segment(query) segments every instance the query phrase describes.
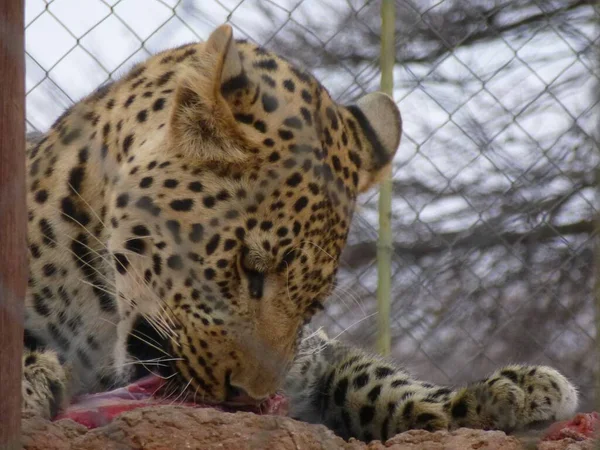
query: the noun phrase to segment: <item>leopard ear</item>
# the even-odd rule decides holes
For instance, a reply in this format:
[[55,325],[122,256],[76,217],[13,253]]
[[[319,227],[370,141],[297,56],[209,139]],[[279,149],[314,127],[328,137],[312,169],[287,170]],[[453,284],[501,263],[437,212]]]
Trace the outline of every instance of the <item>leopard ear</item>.
[[196,59],[179,79],[170,121],[170,142],[178,151],[204,162],[240,163],[248,158],[253,144],[251,137],[244,132],[234,118],[233,112],[221,93],[234,86],[236,90],[250,83],[244,72],[240,56],[233,39],[231,25],[222,25],[215,30],[204,44]]
[[364,96],[357,101],[355,105],[349,106],[348,109],[354,117],[360,128],[363,145],[363,151],[361,155],[361,165],[359,170],[358,191],[364,192],[381,180],[391,163],[399,145],[402,132],[402,121],[399,109],[391,97],[381,92],[376,92]]

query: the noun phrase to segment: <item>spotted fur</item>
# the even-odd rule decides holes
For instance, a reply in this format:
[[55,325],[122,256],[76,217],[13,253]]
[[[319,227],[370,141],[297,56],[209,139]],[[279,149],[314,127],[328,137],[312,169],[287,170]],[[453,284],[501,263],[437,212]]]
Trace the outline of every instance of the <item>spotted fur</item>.
[[308,335],[303,342],[285,383],[285,391],[293,400],[290,413],[293,417],[307,422],[324,424],[344,438],[356,437],[368,442],[374,439],[385,440],[398,433],[412,429],[422,429],[432,431],[468,427],[482,429],[497,429],[510,432],[553,421],[571,417],[576,410],[578,395],[572,384],[555,369],[544,366],[511,365],[498,370],[485,379],[462,387],[438,386],[415,379],[394,362],[329,339],[320,332]]
[[[521,413],[487,408],[479,416],[499,415],[489,422],[471,420],[472,410],[492,399],[502,405],[519,395],[504,387],[514,371],[519,388],[522,369],[509,369],[479,387],[432,396],[438,389],[410,380],[423,388],[408,401],[393,385],[392,373],[409,378],[389,364],[390,374],[380,377],[375,359],[326,341],[324,354],[332,354],[331,362],[317,359],[302,379],[306,350],[297,351],[304,327],[330,294],[358,195],[376,183],[388,167],[400,142],[401,119],[393,100],[382,94],[368,94],[349,107],[337,104],[314,77],[280,57],[252,43],[232,40],[231,27],[221,26],[205,41],[158,53],[74,105],[61,116],[46,133],[29,137],[27,146],[29,227],[28,232],[30,276],[27,294],[23,392],[24,410],[52,418],[74,395],[124,384],[152,370],[170,378],[169,388],[196,402],[258,402],[286,385],[295,411],[301,419],[322,421],[344,436],[381,437],[386,419],[387,435],[412,427],[439,428],[460,424],[445,413],[464,405],[469,425],[508,428],[526,423]],[[538,394],[538,389],[571,386],[555,371],[541,368],[526,381],[536,389],[526,397],[531,410],[542,411],[547,396],[555,409],[557,393]],[[366,386],[356,386],[350,372],[357,369],[353,357],[365,359]],[[388,416],[376,405],[385,397],[403,414]],[[573,398],[560,397],[565,405],[570,406]]]

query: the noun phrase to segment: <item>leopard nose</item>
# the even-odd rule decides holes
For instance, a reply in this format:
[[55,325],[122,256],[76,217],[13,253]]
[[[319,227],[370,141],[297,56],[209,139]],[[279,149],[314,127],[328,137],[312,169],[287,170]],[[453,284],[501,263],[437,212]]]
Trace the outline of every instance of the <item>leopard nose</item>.
[[243,389],[229,385],[227,387],[226,398],[226,402],[239,404],[256,403]]
[[256,399],[250,396],[244,389],[237,386],[232,385],[230,381],[230,377],[228,376],[225,383],[226,391],[226,403],[232,403],[242,405],[255,405],[261,402],[263,399]]

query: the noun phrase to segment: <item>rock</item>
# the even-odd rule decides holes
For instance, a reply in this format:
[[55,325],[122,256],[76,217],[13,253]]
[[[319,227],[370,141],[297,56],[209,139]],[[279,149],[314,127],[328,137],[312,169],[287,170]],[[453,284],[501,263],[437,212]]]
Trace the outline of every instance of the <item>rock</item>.
[[[347,442],[336,436],[324,426],[307,424],[282,416],[263,416],[240,412],[233,414],[210,409],[201,409],[178,406],[159,406],[138,409],[124,413],[108,425],[91,430],[70,420],[51,422],[32,416],[23,418],[23,448],[30,450],[119,450],[123,449],[158,450],[181,449],[224,450],[265,449],[286,450],[410,450],[414,449],[443,450],[510,450],[536,448],[522,445],[520,440],[503,432],[460,429],[455,431],[430,433],[425,431],[415,430],[400,434],[384,443],[377,441],[366,444],[353,439]],[[565,440],[541,443],[539,448],[546,450],[563,450],[592,449],[591,440],[578,442]]]
[[463,428],[453,431],[441,431],[433,433],[421,430],[414,430],[399,434],[385,442],[385,447],[374,447],[402,450],[424,449],[431,450],[465,450],[469,449],[480,450],[521,450],[522,446],[517,438],[508,436],[504,432],[496,431],[485,431]]
[[540,450],[596,450],[598,442],[592,439],[587,439],[583,441],[579,441],[568,438],[555,441],[545,441],[540,443],[537,448]]

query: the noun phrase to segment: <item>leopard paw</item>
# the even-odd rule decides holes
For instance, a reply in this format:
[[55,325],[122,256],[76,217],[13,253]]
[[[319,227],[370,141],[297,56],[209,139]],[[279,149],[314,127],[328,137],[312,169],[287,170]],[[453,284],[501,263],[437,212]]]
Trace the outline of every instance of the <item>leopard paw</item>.
[[578,394],[576,388],[559,372],[551,367],[543,366],[529,366],[511,365],[494,372],[489,378],[468,388],[476,400],[478,416],[482,426],[507,431],[518,429],[523,429],[541,422],[561,420],[571,417],[575,413],[578,402]]
[[70,376],[69,369],[60,363],[57,354],[51,351],[26,351],[23,356],[22,403],[22,412],[35,415],[50,419],[57,415],[60,410],[65,407],[69,399],[69,393],[68,389]]

